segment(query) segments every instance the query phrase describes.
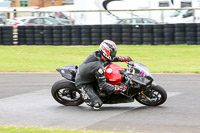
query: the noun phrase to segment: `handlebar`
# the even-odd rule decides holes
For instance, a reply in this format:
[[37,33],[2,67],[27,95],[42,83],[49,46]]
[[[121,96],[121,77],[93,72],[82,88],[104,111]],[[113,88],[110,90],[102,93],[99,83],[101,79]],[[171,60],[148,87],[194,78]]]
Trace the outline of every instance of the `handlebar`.
[[125,62],[129,65],[132,66],[134,66],[134,61]]
[[134,73],[134,61],[128,61],[130,62],[126,62],[127,66],[128,66],[127,70],[132,73],[133,71]]

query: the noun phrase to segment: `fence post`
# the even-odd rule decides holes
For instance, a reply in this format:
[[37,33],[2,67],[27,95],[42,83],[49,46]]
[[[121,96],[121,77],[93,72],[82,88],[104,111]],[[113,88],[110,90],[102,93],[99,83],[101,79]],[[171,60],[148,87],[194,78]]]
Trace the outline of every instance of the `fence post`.
[[195,14],[195,10],[193,10],[193,23],[195,23],[196,19]]
[[164,22],[164,10],[161,10],[161,18],[163,24]]
[[98,12],[100,13],[100,24],[102,24],[102,12]]
[[6,10],[5,15],[6,16],[5,25],[7,25],[8,24],[9,14]]
[[72,16],[71,12],[69,12],[70,20],[69,19],[69,24],[72,25]]
[[41,20],[40,22],[41,18],[41,12],[39,10],[38,14],[38,18],[39,24],[41,24]]
[[18,10],[14,9],[14,18],[18,17],[17,16],[17,11]]
[[135,12],[131,11],[131,18],[135,17],[134,16],[134,13]]

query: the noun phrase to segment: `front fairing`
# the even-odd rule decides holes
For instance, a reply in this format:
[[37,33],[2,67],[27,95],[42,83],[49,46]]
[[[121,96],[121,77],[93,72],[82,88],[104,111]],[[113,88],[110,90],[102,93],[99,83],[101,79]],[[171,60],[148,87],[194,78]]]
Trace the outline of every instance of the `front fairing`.
[[129,74],[126,75],[130,78],[128,79],[132,79],[130,80],[133,81],[141,85],[146,86],[151,83],[151,80],[147,78],[140,76],[129,73]]
[[135,74],[136,74],[140,76],[145,77],[153,81],[153,77],[150,72],[148,68],[143,64],[138,62],[134,62],[134,66]]

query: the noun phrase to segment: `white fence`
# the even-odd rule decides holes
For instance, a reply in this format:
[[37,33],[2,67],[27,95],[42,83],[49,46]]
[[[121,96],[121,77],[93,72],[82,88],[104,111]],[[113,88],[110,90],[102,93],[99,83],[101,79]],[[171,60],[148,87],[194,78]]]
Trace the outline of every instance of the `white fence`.
[[62,10],[58,11],[37,11],[39,10],[33,11],[0,11],[0,24],[8,25],[11,23],[8,23],[10,19],[18,17],[23,17],[36,16],[39,18],[42,16],[47,16],[56,17],[55,13],[63,13],[66,18],[62,16],[59,17],[63,20],[66,19],[66,23],[71,24],[112,24],[116,23],[118,19],[133,18],[150,18],[155,20],[160,23],[191,23],[195,22],[196,23],[200,22],[200,8],[178,8],[174,9],[149,9],[129,10],[87,10],[67,11]]

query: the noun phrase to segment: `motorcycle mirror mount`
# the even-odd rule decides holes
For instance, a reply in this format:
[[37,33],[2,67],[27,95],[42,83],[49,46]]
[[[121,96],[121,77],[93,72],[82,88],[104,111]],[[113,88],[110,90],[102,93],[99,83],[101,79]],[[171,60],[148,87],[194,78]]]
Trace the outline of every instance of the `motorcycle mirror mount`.
[[126,63],[129,65],[134,66],[134,61],[130,61]]

